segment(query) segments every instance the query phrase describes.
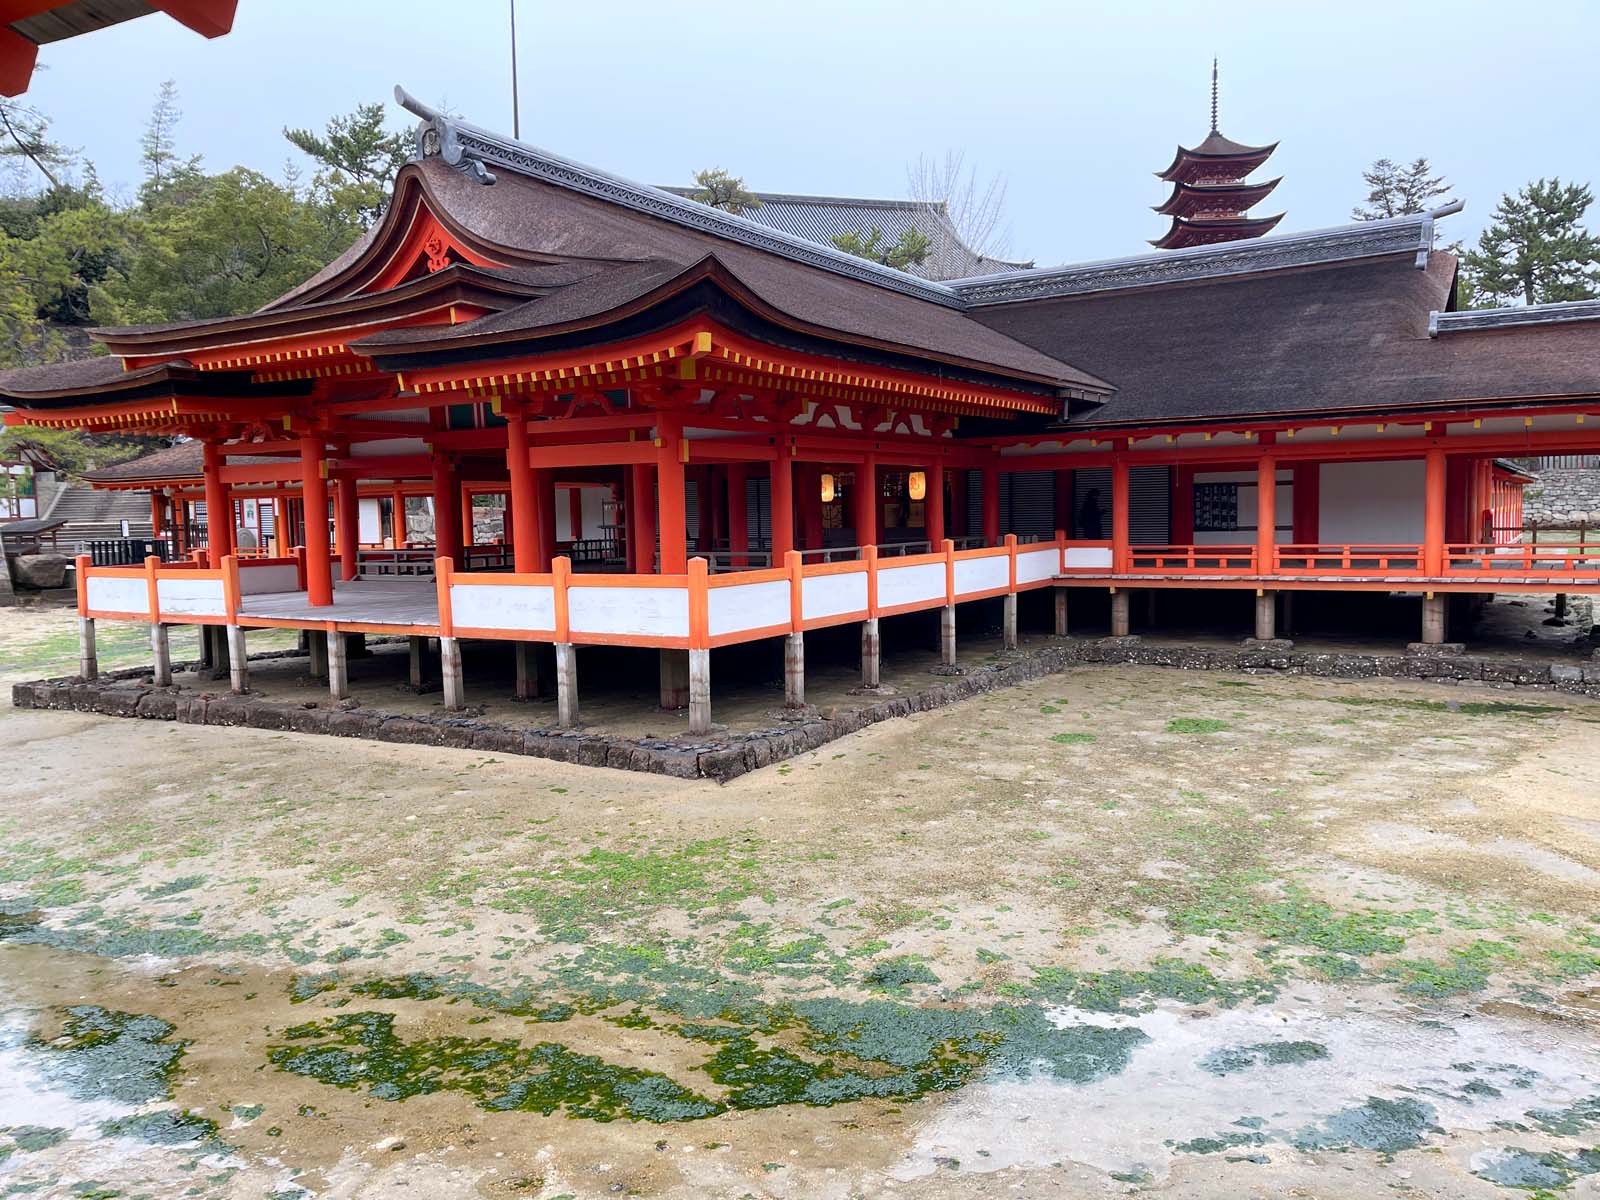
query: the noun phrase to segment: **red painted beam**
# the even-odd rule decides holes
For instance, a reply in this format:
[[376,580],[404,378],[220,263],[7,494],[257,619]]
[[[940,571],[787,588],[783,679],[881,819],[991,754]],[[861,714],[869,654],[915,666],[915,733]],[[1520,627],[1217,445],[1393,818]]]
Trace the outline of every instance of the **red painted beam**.
[[7,96],[17,96],[23,94],[28,88],[36,63],[38,48],[36,44],[7,27],[0,26],[0,94]]
[[181,24],[208,38],[223,36],[231,31],[236,14],[237,0],[147,0],[151,7],[167,15]]

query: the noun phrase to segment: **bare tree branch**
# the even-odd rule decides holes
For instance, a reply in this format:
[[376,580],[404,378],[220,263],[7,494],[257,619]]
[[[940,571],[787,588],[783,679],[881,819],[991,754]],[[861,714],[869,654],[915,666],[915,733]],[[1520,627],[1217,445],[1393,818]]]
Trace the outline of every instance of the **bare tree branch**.
[[1007,184],[1004,176],[998,173],[981,180],[976,167],[967,167],[964,152],[948,149],[941,160],[922,154],[907,166],[907,186],[909,198],[924,202],[943,203],[951,221],[964,244],[978,255],[1003,259],[1010,250],[1011,229],[1005,213]]

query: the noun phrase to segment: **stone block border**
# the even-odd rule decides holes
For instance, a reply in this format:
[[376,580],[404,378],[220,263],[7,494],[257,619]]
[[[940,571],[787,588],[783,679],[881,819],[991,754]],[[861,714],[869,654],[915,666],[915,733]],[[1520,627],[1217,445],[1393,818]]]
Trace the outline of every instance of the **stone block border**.
[[[826,716],[806,714],[776,727],[712,739],[628,739],[575,730],[514,728],[468,717],[400,715],[369,708],[275,702],[257,698],[151,686],[147,668],[103,673],[95,683],[66,678],[14,684],[13,704],[20,708],[65,710],[203,725],[235,726],[522,755],[692,779],[724,781],[804,752],[878,722],[940,708],[974,696],[1060,672],[1080,664],[1118,664],[1339,678],[1394,678],[1544,690],[1600,698],[1600,659],[1580,665],[1453,655],[1441,656],[1303,652],[1287,648],[1216,648],[1145,643],[1133,636],[1093,640],[1051,639],[1041,648],[1014,654],[1006,662],[975,668],[915,693],[882,698],[858,709]],[[252,657],[288,658],[298,652],[282,651]]]

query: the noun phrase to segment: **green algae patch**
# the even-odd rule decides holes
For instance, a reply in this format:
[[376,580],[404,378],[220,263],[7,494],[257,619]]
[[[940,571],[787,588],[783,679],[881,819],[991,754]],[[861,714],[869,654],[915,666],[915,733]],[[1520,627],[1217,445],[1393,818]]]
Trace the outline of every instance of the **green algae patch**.
[[1219,1153],[1242,1147],[1259,1147],[1267,1144],[1267,1136],[1255,1132],[1245,1133],[1223,1132],[1212,1136],[1204,1136],[1181,1142],[1169,1143],[1175,1152],[1202,1155]]
[[939,984],[940,978],[917,956],[898,956],[877,963],[861,977],[863,985],[872,990],[902,995],[911,984]]
[[1225,1076],[1260,1067],[1296,1065],[1327,1059],[1330,1055],[1323,1044],[1311,1041],[1283,1041],[1258,1043],[1218,1049],[1200,1059],[1197,1064],[1203,1070],[1218,1076]]
[[1556,1152],[1536,1152],[1517,1147],[1509,1147],[1495,1152],[1490,1158],[1473,1169],[1473,1175],[1500,1186],[1535,1191],[1566,1188],[1581,1177],[1600,1173],[1600,1149],[1584,1149],[1571,1154]]
[[1457,713],[1474,716],[1505,716],[1544,717],[1568,712],[1567,707],[1497,701],[1473,701],[1457,702],[1416,699],[1370,697],[1318,697],[1348,706],[1359,707],[1376,707],[1437,713]]
[[171,1096],[173,1079],[187,1042],[174,1039],[175,1027],[155,1016],[124,1013],[91,1005],[67,1007],[61,1035],[49,1041],[30,1040],[31,1047],[43,1052],[46,1069],[59,1083],[81,1099],[106,1099],[133,1107]]
[[1098,737],[1094,734],[1081,732],[1067,732],[1052,735],[1050,741],[1057,744],[1070,745],[1090,744],[1096,742]]
[[99,1126],[100,1134],[109,1137],[128,1137],[154,1145],[184,1145],[215,1139],[219,1128],[215,1122],[185,1110],[164,1109],[103,1122]]
[[1193,1005],[1214,1002],[1225,1008],[1242,1003],[1265,1003],[1277,998],[1279,978],[1259,976],[1237,981],[1219,979],[1207,966],[1172,957],[1157,957],[1146,970],[1117,969],[1101,972],[1086,972],[1065,968],[1047,967],[1035,968],[1031,985],[1021,988],[1029,997],[1064,1006],[1105,1013],[1129,1013],[1149,1010],[1157,1000],[1170,999]]
[[449,1091],[463,1093],[489,1111],[530,1111],[603,1121],[621,1118],[658,1122],[690,1120],[714,1115],[724,1107],[656,1072],[617,1065],[549,1041],[526,1046],[515,1040],[446,1036],[404,1040],[394,1033],[392,1014],[368,1012],[345,1014],[283,1030],[288,1043],[269,1047],[268,1060],[279,1069],[335,1086],[364,1091],[376,1099],[399,1101],[418,1095]]
[[1422,1144],[1427,1134],[1444,1132],[1435,1124],[1436,1112],[1431,1106],[1410,1098],[1393,1100],[1369,1096],[1365,1104],[1346,1109],[1327,1118],[1317,1125],[1301,1129],[1291,1140],[1292,1146],[1303,1151],[1365,1149],[1375,1151],[1387,1158],[1401,1151],[1416,1148]]

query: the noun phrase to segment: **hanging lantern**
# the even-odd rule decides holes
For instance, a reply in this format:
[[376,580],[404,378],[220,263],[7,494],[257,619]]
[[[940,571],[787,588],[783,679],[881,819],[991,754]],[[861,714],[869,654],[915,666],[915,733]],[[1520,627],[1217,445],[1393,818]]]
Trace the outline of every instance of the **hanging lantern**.
[[830,503],[834,501],[836,495],[834,474],[829,473],[823,473],[820,478],[821,482],[820,486],[821,502]]
[[923,501],[926,495],[926,474],[922,471],[913,471],[909,473],[908,484],[909,498],[913,501]]

